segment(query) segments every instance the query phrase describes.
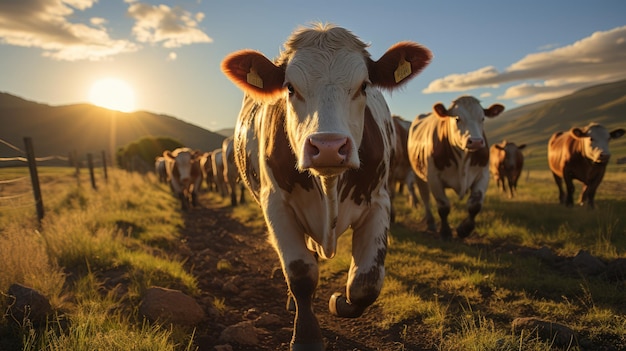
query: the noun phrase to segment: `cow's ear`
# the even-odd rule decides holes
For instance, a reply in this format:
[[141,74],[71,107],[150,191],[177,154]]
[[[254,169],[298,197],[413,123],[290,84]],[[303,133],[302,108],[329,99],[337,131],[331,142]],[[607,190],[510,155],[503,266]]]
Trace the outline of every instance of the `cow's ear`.
[[450,116],[447,110],[443,104],[441,103],[436,103],[433,107],[433,111],[440,117],[448,117]]
[[610,132],[610,138],[612,139],[616,139],[624,135],[626,131],[624,129],[620,128],[621,129],[612,130],[614,131]]
[[581,129],[577,127],[570,129],[570,133],[573,137],[578,138],[582,138],[589,137],[589,135]]
[[368,64],[370,82],[383,89],[392,90],[405,84],[422,71],[430,62],[432,58],[432,53],[426,48],[414,42],[405,41],[397,43],[388,49],[378,61],[370,60]]
[[492,118],[497,116],[504,111],[505,107],[502,105],[497,103],[492,105],[487,109],[484,109],[484,113],[486,117]]
[[173,159],[174,157],[171,152],[170,150],[166,150],[163,152],[163,156],[167,159]]
[[498,144],[494,144],[494,147],[498,149],[499,150],[504,150],[504,147],[502,145]]
[[526,144],[522,144],[517,147],[520,151],[521,150],[524,149],[526,146]]
[[251,50],[242,50],[230,54],[221,62],[221,68],[224,74],[236,85],[246,93],[257,99],[272,99],[277,97],[285,91],[284,83],[285,73],[283,68],[275,65],[274,63],[259,52]]

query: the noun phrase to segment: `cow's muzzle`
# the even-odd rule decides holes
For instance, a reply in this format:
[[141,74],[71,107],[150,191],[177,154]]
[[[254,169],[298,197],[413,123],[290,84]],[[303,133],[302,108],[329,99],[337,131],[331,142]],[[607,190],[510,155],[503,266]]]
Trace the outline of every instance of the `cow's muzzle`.
[[353,168],[355,167],[349,163],[352,151],[352,142],[346,135],[335,133],[317,133],[306,138],[300,165],[302,169],[315,169],[313,170],[340,168],[338,169]]
[[474,151],[485,147],[485,140],[482,138],[469,138],[466,143],[466,149],[470,151]]

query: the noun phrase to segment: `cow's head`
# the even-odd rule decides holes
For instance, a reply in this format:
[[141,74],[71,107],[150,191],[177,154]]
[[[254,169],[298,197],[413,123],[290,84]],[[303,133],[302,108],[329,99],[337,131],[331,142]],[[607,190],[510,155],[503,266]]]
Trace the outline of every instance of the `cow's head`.
[[486,147],[487,143],[484,136],[483,126],[485,117],[492,118],[497,116],[504,110],[504,106],[500,104],[493,104],[488,109],[484,109],[476,98],[469,96],[463,96],[452,102],[451,108],[446,109],[444,105],[440,103],[435,104],[433,109],[437,116],[441,118],[447,118],[448,133],[451,143],[461,149],[470,151],[474,151]]
[[199,162],[199,158],[201,155],[201,153],[187,148],[179,148],[173,151],[167,150],[163,152],[163,156],[167,159],[174,162],[173,171],[173,175],[178,178],[183,185],[188,185],[191,180],[192,174],[192,167],[194,163]]
[[286,108],[285,125],[291,147],[297,159],[297,166],[300,171],[309,170],[314,174],[330,176],[338,174],[347,169],[360,167],[358,151],[363,135],[365,114],[370,113],[366,106],[368,96],[376,87],[392,90],[404,84],[417,74],[430,62],[431,54],[427,49],[413,42],[402,42],[392,46],[377,62],[371,59],[365,44],[350,32],[342,28],[329,25],[317,25],[312,28],[302,28],[293,33],[284,45],[285,49],[274,63],[258,52],[249,50],[236,52],[226,57],[222,63],[222,70],[235,84],[255,99],[268,101],[284,99]]
[[620,137],[624,135],[625,131],[624,129],[616,129],[611,132],[608,132],[605,127],[595,123],[590,123],[589,125],[583,128],[579,128],[575,127],[570,130],[570,135],[575,138],[582,141],[582,151],[585,157],[595,163],[607,163],[609,160],[611,155],[609,149],[609,141]]
[[526,146],[526,144],[517,145],[514,143],[504,141],[503,143],[494,145],[498,150],[504,151],[504,159],[502,160],[502,164],[505,169],[514,169],[517,164],[517,159],[519,154]]

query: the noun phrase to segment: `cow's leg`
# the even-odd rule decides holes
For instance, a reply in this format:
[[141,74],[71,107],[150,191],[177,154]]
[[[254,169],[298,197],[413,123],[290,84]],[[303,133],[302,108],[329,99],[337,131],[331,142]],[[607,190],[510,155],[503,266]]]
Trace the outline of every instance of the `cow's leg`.
[[565,194],[563,190],[563,178],[554,173],[553,172],[553,177],[558,188],[559,192],[559,200],[560,204],[565,204],[566,202],[566,198]]
[[480,211],[482,207],[483,195],[482,191],[472,191],[472,192],[468,200],[468,217],[465,218],[457,228],[457,234],[459,238],[465,238],[471,234],[475,227],[475,218]]
[[563,180],[564,180],[566,188],[566,197],[565,204],[568,208],[569,207],[573,206],[573,197],[575,189],[573,182],[573,178],[571,176],[567,175],[564,174]]
[[240,204],[244,204],[246,202],[245,199],[245,192],[246,190],[244,184],[240,185],[240,197],[239,202]]
[[333,294],[329,302],[329,309],[332,314],[340,317],[355,318],[361,316],[365,309],[376,301],[382,288],[385,272],[384,265],[387,249],[387,234],[389,226],[389,208],[378,203],[376,208],[365,216],[360,222],[353,227],[352,248],[352,260],[347,283],[345,296],[341,293]]
[[231,186],[230,188],[231,206],[233,206],[233,207],[237,205],[236,188]]
[[323,351],[324,347],[321,332],[318,321],[312,310],[312,301],[318,282],[318,265],[314,254],[307,249],[304,235],[293,217],[284,214],[290,211],[276,202],[270,201],[265,211],[271,241],[279,257],[289,291],[295,302],[295,311],[293,331],[291,346],[291,351]]
[[451,238],[452,232],[448,220],[448,216],[450,212],[450,202],[445,192],[445,188],[439,179],[433,176],[433,179],[429,179],[429,184],[430,190],[437,203],[437,207],[439,216],[441,221],[441,225],[439,233],[442,239],[447,240]]
[[514,196],[514,182],[512,174],[507,176],[509,194],[509,198],[513,198]]
[[424,220],[427,226],[427,231],[436,231],[436,227],[434,217],[431,211],[430,206],[430,189],[428,183],[419,177],[416,182],[417,182],[418,189],[421,197],[425,212],[424,216]]

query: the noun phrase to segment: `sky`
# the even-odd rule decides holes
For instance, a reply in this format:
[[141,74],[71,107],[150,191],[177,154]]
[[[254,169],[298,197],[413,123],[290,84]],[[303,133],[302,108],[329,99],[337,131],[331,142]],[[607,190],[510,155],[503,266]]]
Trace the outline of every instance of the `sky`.
[[0,0],[0,91],[52,106],[94,102],[89,92],[97,81],[112,77],[127,84],[116,92],[128,91],[136,109],[172,116],[211,131],[234,127],[244,94],[220,72],[220,62],[229,53],[243,49],[259,50],[271,59],[278,56],[284,42],[296,28],[315,22],[331,23],[348,29],[368,44],[371,56],[375,61],[396,42],[410,40],[426,46],[433,54],[433,60],[420,74],[400,90],[385,94],[391,112],[410,120],[442,101],[446,106],[459,95],[474,95],[486,106],[498,102],[510,109],[529,103],[562,96],[584,87],[626,78],[626,0],[526,0],[522,1],[484,0],[407,0],[403,1],[383,0],[320,0],[310,1],[288,0]]

